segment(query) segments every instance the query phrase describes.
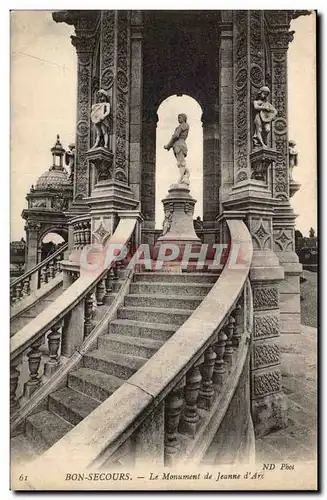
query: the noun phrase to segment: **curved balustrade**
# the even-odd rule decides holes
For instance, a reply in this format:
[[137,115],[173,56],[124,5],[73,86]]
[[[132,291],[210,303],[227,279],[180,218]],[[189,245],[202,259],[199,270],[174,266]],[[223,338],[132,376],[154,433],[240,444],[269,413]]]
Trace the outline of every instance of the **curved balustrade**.
[[[209,437],[213,438],[228,409],[240,381],[248,379],[248,350],[251,324],[252,306],[251,290],[248,278],[253,249],[250,234],[242,221],[230,220],[228,224],[232,244],[238,244],[242,258],[242,265],[234,266],[227,264],[212,289],[193,313],[171,338],[127,381],[105,401],[36,461],[33,465],[33,470],[37,470],[37,462],[41,459],[43,467],[62,467],[57,459],[65,453],[65,470],[71,466],[80,471],[93,467],[109,468],[114,466],[127,448],[132,450],[132,464],[172,465],[180,461],[200,461],[210,443]],[[249,412],[244,417],[249,419],[248,426],[252,428]]]
[[64,253],[68,247],[68,243],[65,243],[62,247],[28,271],[10,283],[10,302],[11,306],[15,305],[23,299],[30,295],[53,279],[61,273],[61,265],[60,263],[63,259]]
[[[104,304],[112,289],[112,281],[116,279],[112,267],[112,261],[106,267],[101,266],[95,271],[82,273],[80,277],[51,304],[27,325],[14,335],[11,340],[10,357],[11,361],[10,376],[10,401],[12,414],[20,407],[18,400],[23,396],[23,403],[41,386],[43,376],[51,375],[60,366],[60,356],[71,356],[90,333],[94,326],[93,318],[95,301],[98,306]],[[126,245],[132,236],[137,220],[133,218],[121,220],[109,243]],[[23,367],[27,357],[27,370]],[[47,347],[45,341],[45,336],[47,340]]]

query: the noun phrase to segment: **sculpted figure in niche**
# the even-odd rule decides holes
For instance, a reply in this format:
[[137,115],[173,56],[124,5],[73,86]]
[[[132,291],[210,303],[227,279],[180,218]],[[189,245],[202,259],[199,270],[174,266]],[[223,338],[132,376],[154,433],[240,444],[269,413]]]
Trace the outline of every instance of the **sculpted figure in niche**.
[[164,236],[170,229],[172,222],[172,217],[173,209],[171,208],[167,208],[165,211],[165,217],[163,223],[163,227],[162,236]]
[[73,182],[74,178],[75,160],[75,143],[74,145],[73,143],[68,146],[69,150],[65,152],[65,160],[66,166],[70,167],[69,168],[69,178],[70,182]]
[[255,132],[253,138],[253,146],[256,147],[263,147],[263,148],[268,146],[267,142],[268,138],[271,128],[271,123],[275,118],[277,114],[277,111],[273,105],[268,101],[268,97],[270,93],[270,89],[266,86],[259,88],[257,100],[253,102],[255,113],[254,123],[255,127]]
[[298,165],[298,152],[295,147],[296,146],[296,142],[294,140],[290,140],[289,143],[289,180],[293,181],[293,168]]
[[177,167],[179,168],[180,174],[178,181],[178,184],[184,184],[189,185],[190,181],[189,180],[190,173],[186,166],[186,158],[188,150],[187,148],[186,141],[189,131],[189,126],[187,122],[187,118],[186,114],[182,113],[178,115],[178,120],[179,124],[176,128],[174,133],[171,139],[168,144],[163,147],[168,151],[173,147],[174,154],[177,161]]
[[105,90],[101,89],[96,93],[97,99],[97,103],[93,104],[91,110],[91,119],[92,123],[94,123],[96,131],[96,137],[94,145],[91,149],[94,149],[101,146],[101,145],[106,148],[109,148],[109,138],[110,126],[109,122],[110,106],[108,94]]

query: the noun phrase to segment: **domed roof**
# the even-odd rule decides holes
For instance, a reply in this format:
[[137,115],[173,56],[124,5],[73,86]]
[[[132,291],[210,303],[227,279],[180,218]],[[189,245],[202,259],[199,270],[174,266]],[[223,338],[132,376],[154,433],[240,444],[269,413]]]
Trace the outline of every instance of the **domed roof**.
[[63,169],[54,169],[52,168],[41,175],[37,181],[35,186],[35,190],[53,190],[60,191],[70,189],[72,188],[72,183],[69,181],[67,172]]
[[59,135],[57,135],[57,139],[55,145],[51,148],[51,152],[53,157],[53,164],[48,171],[44,172],[39,178],[33,190],[53,190],[57,191],[68,190],[72,189],[72,184],[68,176],[67,172],[63,166],[63,156],[65,151],[61,144]]

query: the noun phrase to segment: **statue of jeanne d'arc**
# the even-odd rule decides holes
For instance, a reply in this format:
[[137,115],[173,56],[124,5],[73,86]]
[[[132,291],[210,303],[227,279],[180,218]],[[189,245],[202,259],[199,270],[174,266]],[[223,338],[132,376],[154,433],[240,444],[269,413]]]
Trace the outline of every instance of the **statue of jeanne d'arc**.
[[187,122],[187,118],[186,114],[182,113],[178,115],[178,121],[179,125],[177,126],[171,139],[168,144],[163,148],[169,151],[172,147],[177,163],[177,167],[179,168],[180,174],[178,181],[178,184],[184,184],[189,185],[190,181],[189,179],[190,175],[189,169],[186,166],[186,158],[188,150],[187,148],[186,141],[189,131],[189,126]]

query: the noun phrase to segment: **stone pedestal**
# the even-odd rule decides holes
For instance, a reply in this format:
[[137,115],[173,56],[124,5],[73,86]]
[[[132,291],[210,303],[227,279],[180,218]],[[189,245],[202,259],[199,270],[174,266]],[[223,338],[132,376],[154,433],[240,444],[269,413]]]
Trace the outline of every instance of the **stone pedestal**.
[[102,147],[89,150],[86,154],[90,165],[93,169],[92,175],[94,180],[90,198],[85,199],[86,203],[90,206],[91,224],[91,243],[96,243],[105,244],[108,239],[114,231],[118,222],[117,212],[124,210],[133,210],[137,208],[140,203],[134,199],[132,190],[126,182],[120,176],[120,172],[115,168],[113,154],[109,149]]
[[171,263],[167,263],[170,269],[175,262],[176,270],[181,268],[180,262],[184,254],[185,245],[191,245],[192,252],[199,253],[201,245],[201,241],[197,236],[194,229],[193,222],[194,208],[196,201],[190,194],[190,190],[188,186],[184,184],[172,184],[168,191],[168,195],[163,201],[165,217],[163,225],[163,234],[158,239],[155,246],[155,257],[158,257],[158,253],[161,245],[168,244],[173,244],[178,246],[179,250],[179,254]]

